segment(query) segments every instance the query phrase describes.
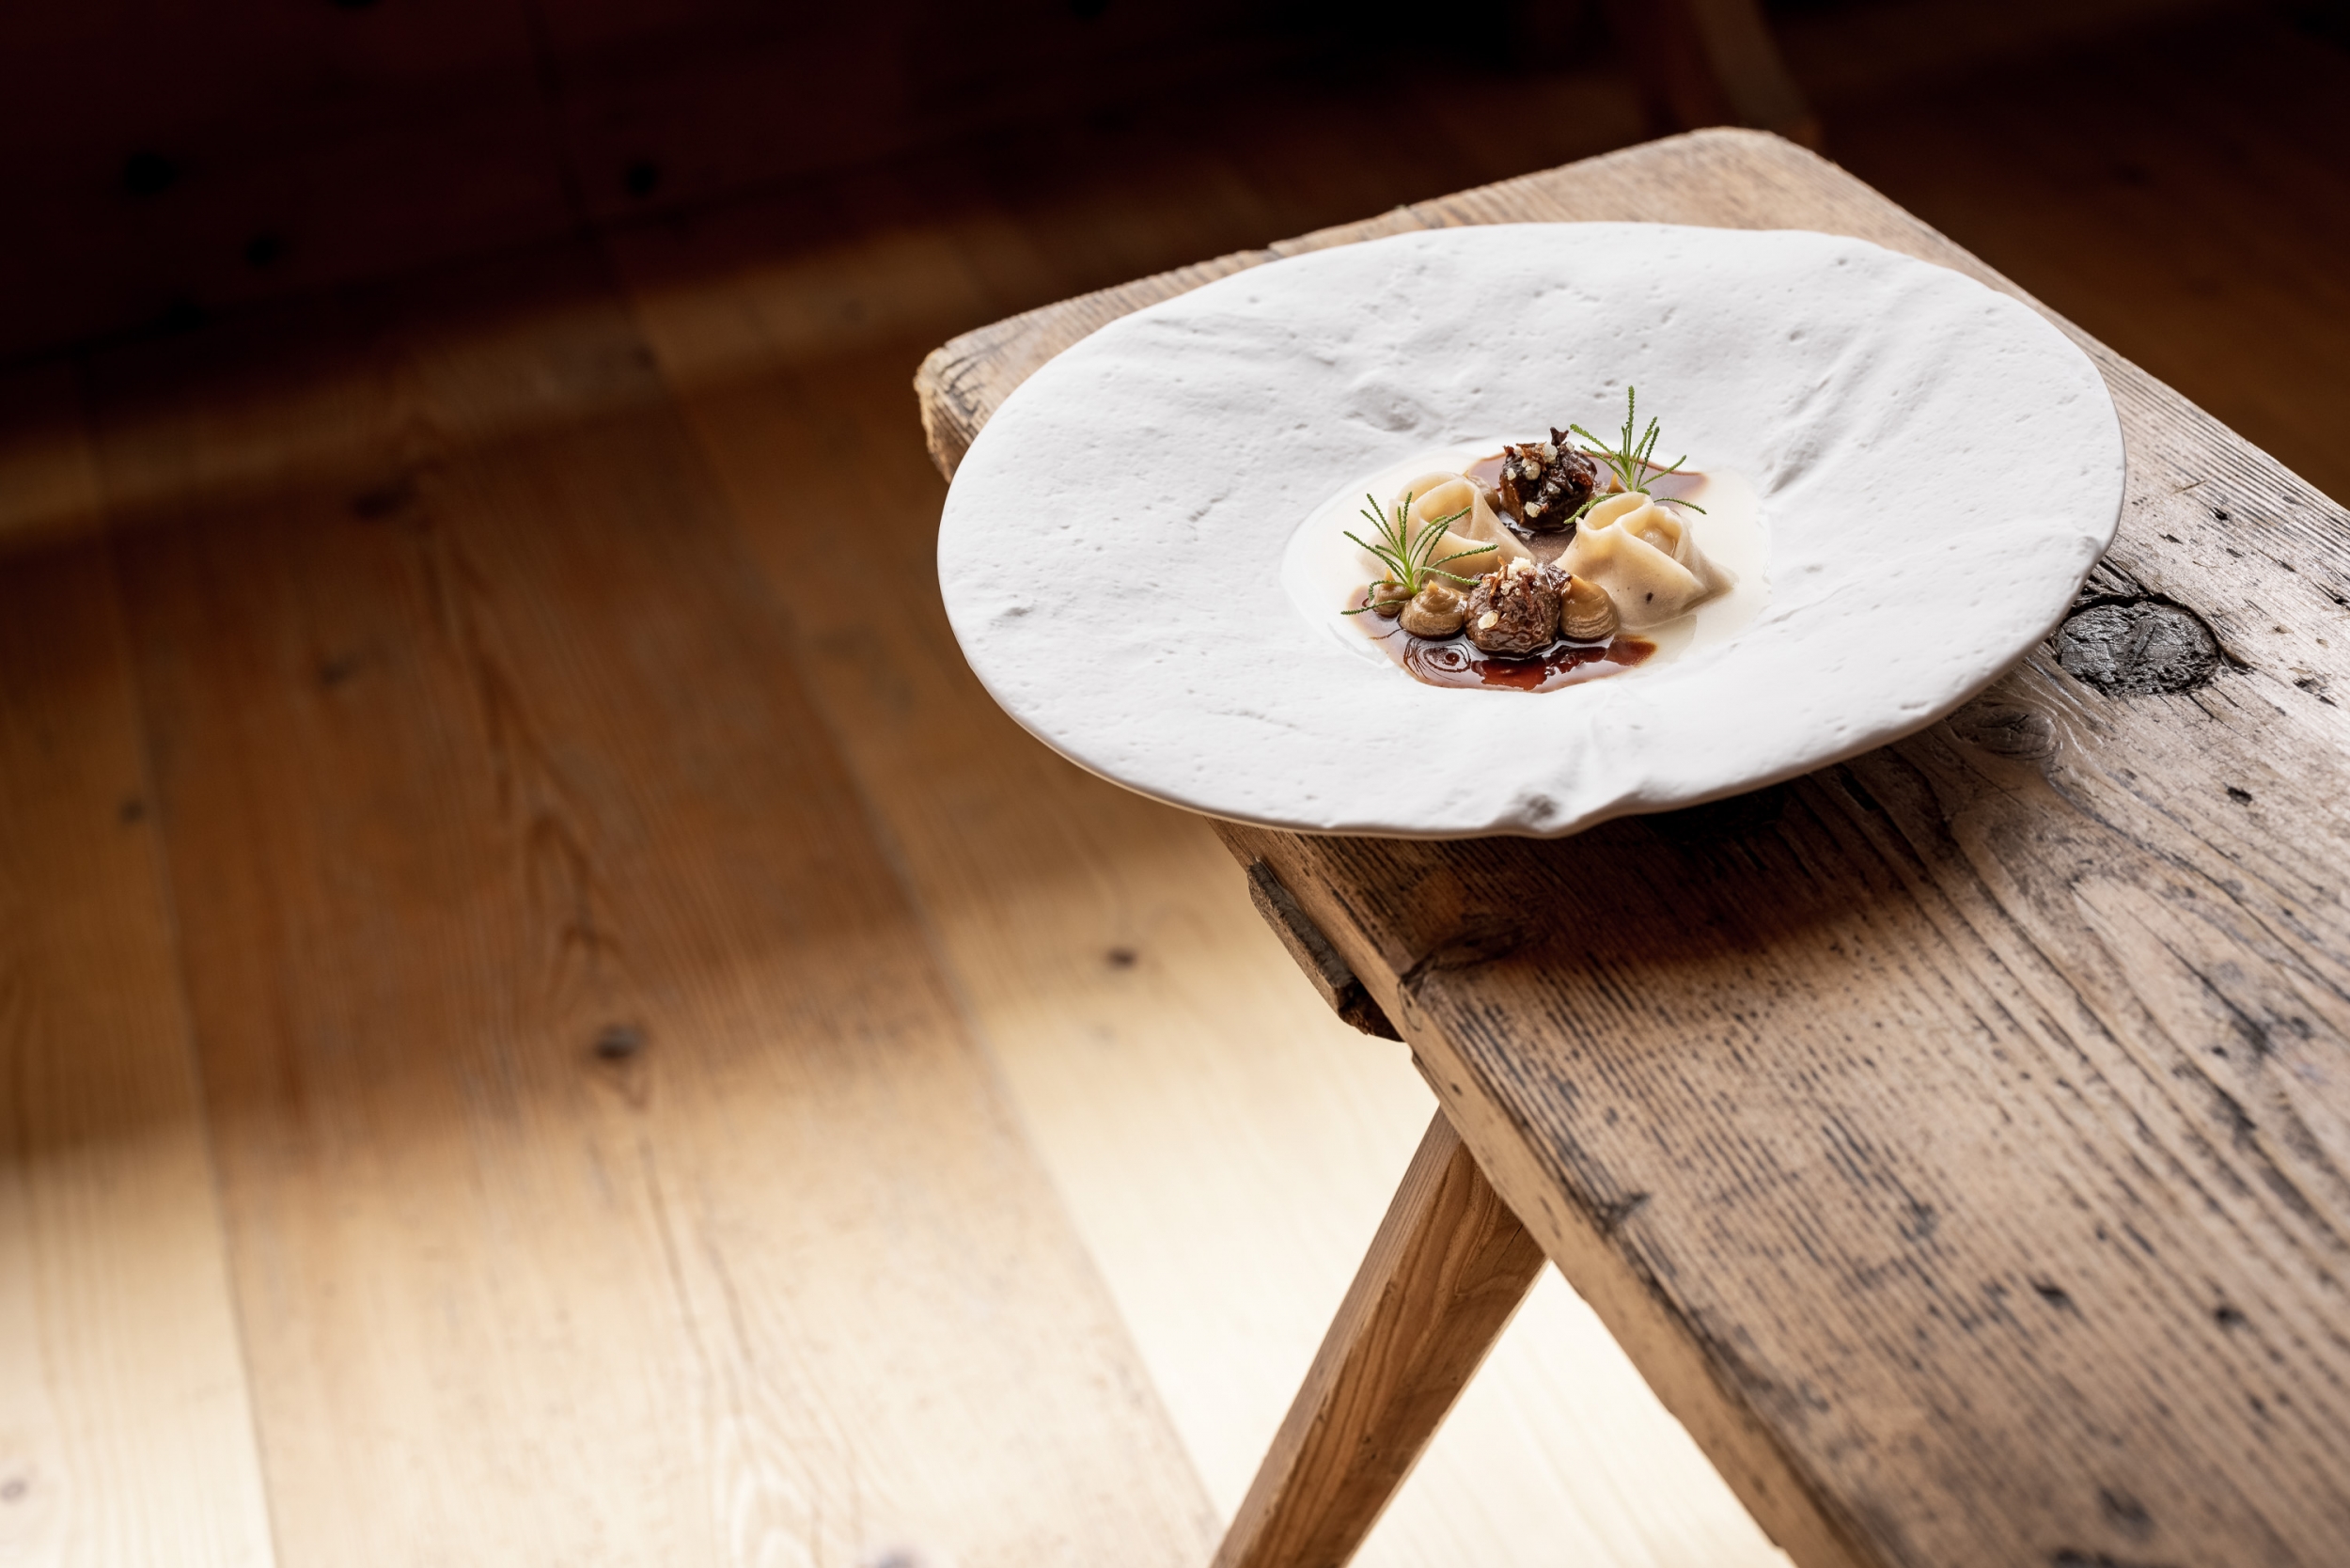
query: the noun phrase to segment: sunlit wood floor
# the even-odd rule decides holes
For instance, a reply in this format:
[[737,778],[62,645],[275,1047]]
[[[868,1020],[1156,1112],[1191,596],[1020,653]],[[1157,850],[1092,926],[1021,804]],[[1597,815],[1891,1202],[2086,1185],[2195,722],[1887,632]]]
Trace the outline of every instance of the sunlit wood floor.
[[[1331,1021],[1251,913],[1237,871],[1202,826],[1062,765],[992,708],[953,651],[930,564],[941,485],[923,459],[907,378],[923,351],[952,331],[1086,288],[1621,144],[1641,129],[1629,89],[1597,77],[1530,86],[1505,114],[1444,89],[1405,120],[1345,82],[1255,83],[1218,100],[1035,133],[14,375],[0,407],[0,1564],[1199,1564],[1243,1490],[1431,1108],[1403,1052]],[[1997,55],[1898,76],[1836,55],[1818,18],[1790,31],[1840,157],[2330,489],[2350,494],[2347,56],[2263,13],[2018,67]],[[1561,1281],[1540,1288],[1365,1553],[1368,1563],[1729,1567],[1781,1561]]]

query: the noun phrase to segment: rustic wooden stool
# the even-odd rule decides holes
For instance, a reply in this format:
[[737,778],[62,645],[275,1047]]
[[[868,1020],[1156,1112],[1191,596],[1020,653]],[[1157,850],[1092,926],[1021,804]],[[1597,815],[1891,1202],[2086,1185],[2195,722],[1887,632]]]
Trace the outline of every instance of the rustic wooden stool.
[[[2122,414],[2131,464],[2122,532],[2061,631],[1976,702],[1912,739],[1760,794],[1546,842],[1329,839],[1223,824],[1264,911],[1332,1004],[1374,1033],[1397,1023],[1443,1105],[1216,1560],[1228,1568],[1328,1568],[1352,1553],[1543,1265],[1556,1261],[1770,1532],[1802,1566],[2132,1568],[2350,1563],[2350,515],[2163,385],[2060,321],[2102,368]],[[1821,158],[1761,133],[1707,132],[1656,143],[1074,299],[963,337],[930,356],[916,382],[933,455],[948,474],[1001,399],[1051,355],[1116,316],[1277,257],[1422,227],[1508,221],[1630,219],[1855,234],[2018,291],[1972,257]]]

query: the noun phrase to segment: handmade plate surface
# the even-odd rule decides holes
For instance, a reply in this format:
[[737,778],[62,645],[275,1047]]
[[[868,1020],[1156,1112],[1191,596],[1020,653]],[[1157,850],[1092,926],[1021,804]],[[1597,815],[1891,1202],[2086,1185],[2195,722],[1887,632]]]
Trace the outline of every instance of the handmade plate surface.
[[[2115,529],[2123,493],[2123,449],[2111,400],[2087,356],[2031,309],[1957,274],[1854,240],[1810,233],[1606,224],[1464,227],[1339,247],[1249,270],[1112,322],[1047,364],[1011,395],[979,435],[950,488],[938,557],[949,620],[973,668],[1011,716],[1078,764],[1147,794],[1222,817],[1298,829],[1413,836],[1564,835],[1617,815],[1692,805],[1799,774],[1902,736],[1950,712],[2050,632]],[[1303,520],[1340,490],[1426,449],[1572,420],[1605,432],[1621,424],[1627,383],[1692,467],[1743,474],[1759,495],[1771,597],[1750,626],[1671,663],[1552,693],[1438,689],[1360,655],[1290,603],[1280,577],[1285,548]]]

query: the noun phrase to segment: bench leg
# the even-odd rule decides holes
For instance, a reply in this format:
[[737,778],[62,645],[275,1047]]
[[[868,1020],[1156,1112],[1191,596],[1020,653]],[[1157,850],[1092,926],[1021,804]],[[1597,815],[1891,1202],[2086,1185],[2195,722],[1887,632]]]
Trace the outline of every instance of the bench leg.
[[1539,1274],[1545,1259],[1537,1245],[1487,1183],[1441,1109],[1430,1125],[1351,1289],[1214,1560],[1216,1568],[1340,1568],[1357,1548]]

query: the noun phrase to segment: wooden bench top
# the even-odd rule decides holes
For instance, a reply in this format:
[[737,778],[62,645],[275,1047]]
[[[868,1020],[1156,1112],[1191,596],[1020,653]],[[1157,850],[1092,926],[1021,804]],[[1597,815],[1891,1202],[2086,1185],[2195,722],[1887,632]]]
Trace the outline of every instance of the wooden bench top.
[[[2101,368],[2122,415],[2130,467],[2122,531],[2065,629],[1961,713],[1909,740],[1754,796],[1551,841],[1403,842],[1222,827],[1236,855],[1268,866],[1402,1029],[1479,1165],[1774,1535],[1803,1564],[2146,1568],[2350,1562],[2350,515],[2158,382],[2062,321]],[[948,474],[1002,398],[1051,355],[1117,315],[1276,257],[1419,227],[1507,221],[1643,220],[1850,233],[2021,291],[1863,183],[1783,140],[1712,131],[1648,145],[1064,302],[962,337],[931,355],[916,381],[932,453]]]

